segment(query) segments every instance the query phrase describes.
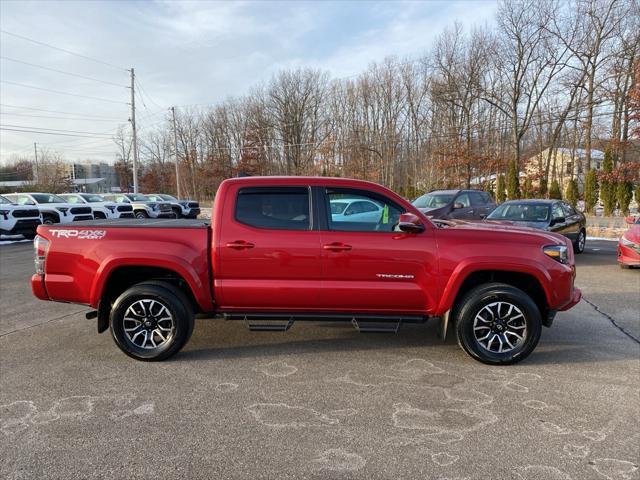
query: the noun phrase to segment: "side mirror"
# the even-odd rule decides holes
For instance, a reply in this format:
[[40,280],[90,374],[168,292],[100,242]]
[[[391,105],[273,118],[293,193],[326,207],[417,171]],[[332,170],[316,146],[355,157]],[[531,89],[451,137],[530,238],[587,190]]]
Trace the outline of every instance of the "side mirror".
[[485,218],[489,215],[485,213],[486,214],[481,214],[480,217],[482,220],[487,219]]
[[453,206],[453,207],[454,210],[459,209],[465,208],[463,204],[459,202],[455,202]]
[[555,224],[565,223],[566,220],[565,217],[556,217],[551,220],[550,226],[557,225]]
[[626,217],[625,218],[625,222],[628,224],[634,224],[636,219],[632,216],[628,216]]
[[344,212],[344,216],[348,216],[353,214],[353,211],[349,210],[347,210]]
[[424,232],[425,228],[421,221],[419,217],[412,213],[405,213],[400,215],[398,228],[402,231],[406,233],[419,233]]

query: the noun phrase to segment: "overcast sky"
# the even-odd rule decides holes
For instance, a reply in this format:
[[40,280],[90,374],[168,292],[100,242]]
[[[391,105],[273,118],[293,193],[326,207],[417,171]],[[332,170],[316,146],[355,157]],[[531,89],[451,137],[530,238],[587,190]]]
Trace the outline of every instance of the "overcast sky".
[[[368,64],[388,56],[417,57],[430,49],[436,36],[447,26],[457,21],[467,27],[493,24],[496,7],[495,1],[359,2],[212,2],[38,1],[1,0],[0,5],[1,98],[0,119],[4,129],[53,129],[109,135],[129,118],[129,68],[134,67],[143,94],[137,97],[138,126],[142,131],[160,123],[170,105],[208,104],[248,92],[251,86],[267,80],[279,69],[301,66],[310,66],[328,71],[332,77],[352,76],[364,70]],[[86,138],[1,130],[0,135],[0,159],[5,162],[14,154],[33,154],[33,141],[41,148],[56,149],[69,161],[88,157],[104,160],[113,160],[113,142],[107,138]],[[19,38],[10,34],[18,35],[103,61],[119,68],[95,62]],[[35,67],[24,62],[100,80],[109,84]],[[24,85],[90,97],[71,96],[29,88]]]

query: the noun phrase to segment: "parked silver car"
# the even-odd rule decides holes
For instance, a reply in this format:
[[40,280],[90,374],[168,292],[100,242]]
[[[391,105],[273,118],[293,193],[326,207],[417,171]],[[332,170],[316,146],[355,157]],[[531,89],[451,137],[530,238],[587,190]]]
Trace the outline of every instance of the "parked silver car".
[[132,205],[135,218],[143,219],[146,218],[174,218],[174,213],[169,202],[154,202],[149,198],[142,194],[124,193],[120,193],[118,194],[111,194],[105,195],[105,199],[119,203],[128,203]]

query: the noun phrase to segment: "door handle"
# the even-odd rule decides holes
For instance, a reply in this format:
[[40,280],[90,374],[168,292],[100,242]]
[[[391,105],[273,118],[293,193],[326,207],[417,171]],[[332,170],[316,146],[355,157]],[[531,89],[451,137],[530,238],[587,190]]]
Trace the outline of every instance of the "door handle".
[[255,244],[241,240],[237,240],[237,241],[227,243],[226,245],[227,247],[239,250],[245,249],[254,248]]
[[336,252],[343,251],[348,251],[352,249],[352,245],[348,245],[338,242],[334,242],[334,243],[323,245],[323,249]]

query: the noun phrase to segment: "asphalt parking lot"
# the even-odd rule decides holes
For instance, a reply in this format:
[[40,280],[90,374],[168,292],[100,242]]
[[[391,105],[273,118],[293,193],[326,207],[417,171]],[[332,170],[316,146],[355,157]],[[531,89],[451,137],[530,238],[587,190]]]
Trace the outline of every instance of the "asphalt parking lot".
[[640,479],[640,271],[620,270],[615,261],[615,242],[590,241],[586,253],[578,257],[578,282],[586,299],[569,312],[559,314],[552,329],[544,329],[539,347],[524,363],[507,367],[491,367],[474,362],[450,339],[444,343],[436,337],[437,324],[406,326],[396,335],[360,334],[346,324],[298,323],[288,332],[251,333],[239,322],[199,319],[191,341],[181,354],[163,363],[139,363],[125,356],[115,346],[108,333],[97,335],[94,321],[85,320],[82,306],[41,302],[32,297],[27,281],[33,270],[31,244],[0,245],[0,477],[10,479],[257,478],[512,479]]

